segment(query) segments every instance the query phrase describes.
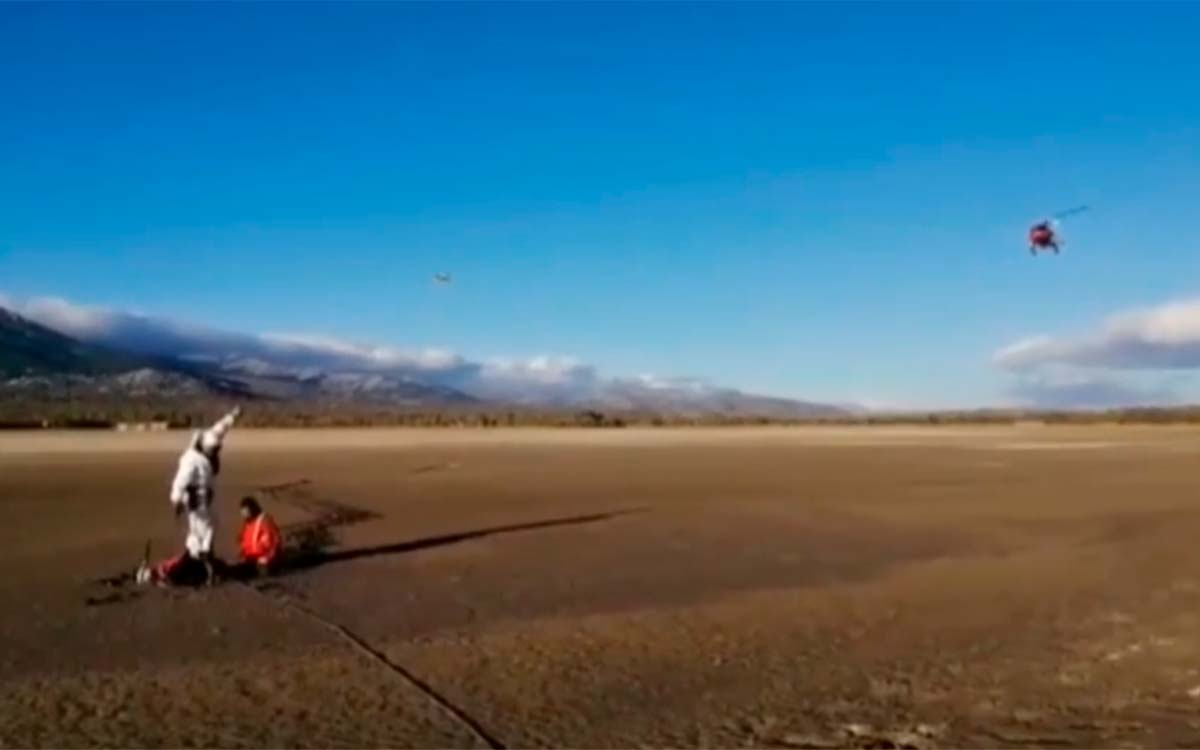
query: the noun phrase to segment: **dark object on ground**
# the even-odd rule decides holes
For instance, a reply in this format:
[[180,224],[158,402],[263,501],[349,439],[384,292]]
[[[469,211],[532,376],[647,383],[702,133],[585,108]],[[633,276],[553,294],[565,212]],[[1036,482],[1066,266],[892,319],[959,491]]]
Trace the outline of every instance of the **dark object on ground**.
[[203,560],[191,556],[185,552],[163,562],[157,568],[156,584],[181,587],[196,587],[214,583],[222,577],[227,566],[218,558],[212,557],[207,565]]

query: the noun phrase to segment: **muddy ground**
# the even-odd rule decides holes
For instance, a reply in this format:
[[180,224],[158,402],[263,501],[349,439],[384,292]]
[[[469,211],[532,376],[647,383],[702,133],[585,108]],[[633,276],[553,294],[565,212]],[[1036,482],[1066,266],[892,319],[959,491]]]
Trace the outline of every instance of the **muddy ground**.
[[158,557],[174,551],[182,538],[164,495],[184,434],[0,434],[0,746],[676,746],[874,747],[1033,746],[1200,746],[1200,429],[1025,427],[1011,428],[880,428],[579,431],[234,431],[227,446],[219,501],[226,518],[222,552],[233,553],[236,500],[255,491],[285,526],[317,550],[306,565],[265,584],[180,592],[94,583],[133,567],[148,536]]

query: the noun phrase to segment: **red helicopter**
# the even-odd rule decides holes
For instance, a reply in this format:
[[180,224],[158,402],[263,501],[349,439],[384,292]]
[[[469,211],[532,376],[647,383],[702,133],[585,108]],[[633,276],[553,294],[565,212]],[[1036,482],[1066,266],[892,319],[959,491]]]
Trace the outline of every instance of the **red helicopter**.
[[1036,255],[1040,250],[1052,250],[1057,256],[1063,243],[1059,228],[1061,219],[1087,210],[1088,206],[1081,206],[1057,213],[1050,219],[1041,221],[1033,225],[1029,231],[1029,250],[1032,255]]

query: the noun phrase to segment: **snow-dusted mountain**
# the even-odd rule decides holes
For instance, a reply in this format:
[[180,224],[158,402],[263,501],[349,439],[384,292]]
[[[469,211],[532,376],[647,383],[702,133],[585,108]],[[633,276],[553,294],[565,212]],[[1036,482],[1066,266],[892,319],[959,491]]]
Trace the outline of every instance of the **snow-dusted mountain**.
[[438,350],[409,351],[308,336],[262,336],[218,331],[131,314],[80,308],[61,301],[40,301],[20,306],[19,314],[0,308],[0,376],[6,389],[35,388],[47,393],[57,388],[76,390],[91,386],[108,394],[182,394],[199,390],[220,394],[283,401],[319,400],[325,403],[425,408],[475,404],[516,406],[533,409],[594,409],[613,412],[806,418],[839,416],[848,412],[842,407],[755,395],[694,380],[602,377],[591,367],[569,359],[538,357],[526,360],[478,362]]

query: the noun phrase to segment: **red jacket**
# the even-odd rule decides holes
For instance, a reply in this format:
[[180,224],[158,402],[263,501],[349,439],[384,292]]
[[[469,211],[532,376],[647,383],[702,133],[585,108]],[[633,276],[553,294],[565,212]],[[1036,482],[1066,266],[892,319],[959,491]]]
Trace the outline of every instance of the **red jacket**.
[[274,561],[278,554],[281,546],[281,536],[278,528],[274,522],[264,511],[255,518],[244,522],[241,532],[241,555],[243,560],[263,564],[268,564]]

